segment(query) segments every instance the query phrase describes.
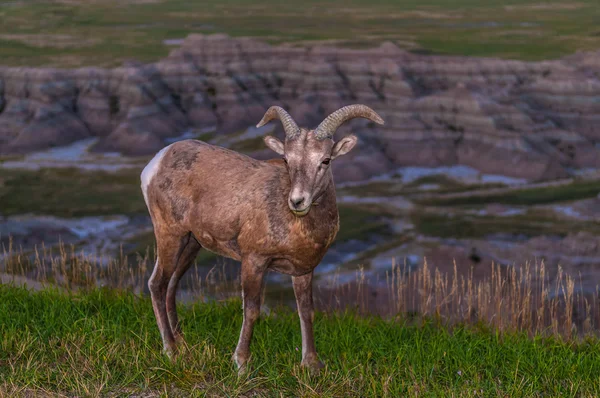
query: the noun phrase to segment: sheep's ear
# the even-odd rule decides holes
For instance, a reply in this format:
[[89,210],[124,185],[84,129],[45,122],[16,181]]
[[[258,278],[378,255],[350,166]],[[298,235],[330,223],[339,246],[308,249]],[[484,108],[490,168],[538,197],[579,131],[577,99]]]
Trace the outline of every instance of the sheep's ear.
[[334,159],[345,154],[349,152],[353,149],[357,142],[357,137],[354,135],[348,135],[336,143],[333,148],[331,158]]
[[265,144],[272,150],[280,155],[284,155],[284,145],[281,141],[276,138],[272,136],[265,136],[264,139]]

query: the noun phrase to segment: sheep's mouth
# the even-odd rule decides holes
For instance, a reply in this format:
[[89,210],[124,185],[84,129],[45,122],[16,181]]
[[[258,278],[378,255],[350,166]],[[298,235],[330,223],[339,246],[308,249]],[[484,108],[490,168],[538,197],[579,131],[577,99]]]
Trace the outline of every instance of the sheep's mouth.
[[302,217],[306,215],[310,210],[311,206],[309,206],[302,210],[299,210],[291,209],[292,213],[297,216],[300,217]]

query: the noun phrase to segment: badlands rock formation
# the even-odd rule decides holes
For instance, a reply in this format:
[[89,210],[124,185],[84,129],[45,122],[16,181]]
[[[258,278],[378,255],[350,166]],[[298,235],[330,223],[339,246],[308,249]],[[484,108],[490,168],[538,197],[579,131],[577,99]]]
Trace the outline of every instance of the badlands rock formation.
[[86,68],[74,70],[19,68],[0,68],[0,153],[22,153],[65,144],[91,136],[101,137],[95,150],[120,152],[131,155],[151,154],[160,149],[168,138],[179,136],[185,129],[215,127],[220,134],[236,132],[256,123],[269,105],[278,104],[286,108],[301,125],[314,126],[328,113],[345,104],[365,103],[377,110],[386,120],[386,126],[376,127],[362,120],[355,120],[340,130],[339,135],[352,131],[360,136],[362,148],[343,160],[343,166],[337,168],[339,180],[359,180],[404,166],[469,165],[483,172],[537,180],[565,177],[575,169],[600,167],[600,53],[578,54],[561,60],[542,62],[526,62],[492,59],[417,55],[405,52],[388,42],[367,51],[326,47],[303,48],[288,46],[273,46],[249,39],[235,39],[222,35],[191,35],[165,59],[153,64],[127,65],[113,69]]

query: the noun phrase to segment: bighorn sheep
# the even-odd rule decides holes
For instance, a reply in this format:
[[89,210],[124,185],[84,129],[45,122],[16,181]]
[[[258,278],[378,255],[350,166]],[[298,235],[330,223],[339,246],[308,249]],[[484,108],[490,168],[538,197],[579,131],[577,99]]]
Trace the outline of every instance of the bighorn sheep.
[[259,316],[263,277],[268,269],[292,275],[302,333],[302,365],[314,368],[323,367],[316,353],[313,332],[313,307],[312,286],[313,270],[319,263],[336,236],[339,226],[335,192],[330,162],[351,150],[357,142],[356,136],[350,134],[334,144],[333,135],[341,124],[353,118],[362,117],[383,125],[381,117],[369,107],[362,105],[349,105],[330,114],[314,131],[299,127],[285,110],[276,106],[269,108],[257,128],[276,118],[281,120],[286,134],[285,143],[272,136],[264,137],[266,145],[284,158],[260,161],[236,152],[195,140],[179,141],[164,148],[150,161],[141,174],[142,190],[152,219],[157,245],[157,261],[148,283],[154,311],[166,354],[172,355],[183,338],[176,311],[176,292],[179,280],[190,266],[201,248],[240,261],[243,304],[243,324],[233,358],[241,372],[249,357],[249,348],[255,322]]

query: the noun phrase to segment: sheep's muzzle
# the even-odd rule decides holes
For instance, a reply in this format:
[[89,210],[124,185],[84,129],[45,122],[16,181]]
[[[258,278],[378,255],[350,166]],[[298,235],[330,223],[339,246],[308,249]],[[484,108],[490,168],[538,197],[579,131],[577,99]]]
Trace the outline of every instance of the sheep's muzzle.
[[306,215],[307,215],[311,208],[310,204],[309,206],[302,210],[301,211],[293,209],[290,209],[293,214],[298,217],[302,217]]

